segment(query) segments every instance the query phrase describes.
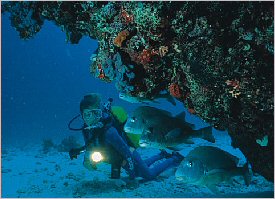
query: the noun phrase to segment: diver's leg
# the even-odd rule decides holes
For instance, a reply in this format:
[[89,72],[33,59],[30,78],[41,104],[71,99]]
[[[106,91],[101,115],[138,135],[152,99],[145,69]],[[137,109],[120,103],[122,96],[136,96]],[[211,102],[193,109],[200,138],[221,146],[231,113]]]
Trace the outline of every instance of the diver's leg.
[[144,162],[148,165],[146,166],[150,166],[157,161],[163,159],[163,158],[167,158],[171,157],[171,154],[170,154],[163,149],[162,149],[160,153],[149,158],[144,160]]
[[150,175],[150,170],[148,166],[145,162],[145,161],[142,160],[138,152],[136,150],[134,151],[133,152],[133,158],[135,163],[135,167],[137,172],[136,174],[137,176],[135,177],[142,177],[146,179],[153,178]]
[[177,164],[177,163],[173,157],[166,159],[163,161],[157,164],[152,168],[150,168],[150,170],[151,176],[157,177],[155,176],[157,176],[164,171],[169,168],[173,166],[176,166]]
[[164,157],[162,155],[158,154],[156,155],[155,155],[149,158],[144,160],[144,161],[148,167],[157,161],[163,159]]
[[170,167],[171,166],[175,165],[175,163],[177,163],[176,159],[172,157],[167,159],[164,161],[160,163],[154,167],[153,168],[149,168],[147,164],[143,161],[138,153],[139,152],[134,151],[133,153],[133,157],[135,162],[136,168],[137,166],[138,174],[139,176],[149,180],[153,179],[166,169]]

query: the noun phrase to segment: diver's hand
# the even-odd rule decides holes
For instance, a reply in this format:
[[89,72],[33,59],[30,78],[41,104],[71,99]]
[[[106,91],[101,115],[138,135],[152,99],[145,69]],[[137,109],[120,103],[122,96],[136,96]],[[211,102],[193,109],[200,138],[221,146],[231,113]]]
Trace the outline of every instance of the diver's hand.
[[74,158],[78,158],[76,157],[80,154],[80,150],[76,148],[72,148],[69,152],[70,159],[73,160]]

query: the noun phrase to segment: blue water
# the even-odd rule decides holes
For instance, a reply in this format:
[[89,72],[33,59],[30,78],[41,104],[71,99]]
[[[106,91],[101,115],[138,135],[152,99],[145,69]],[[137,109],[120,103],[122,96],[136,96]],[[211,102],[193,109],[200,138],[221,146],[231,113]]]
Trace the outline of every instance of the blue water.
[[[84,95],[91,92],[96,92],[101,93],[104,100],[106,100],[110,97],[114,98],[114,104],[121,105],[130,111],[141,104],[133,104],[124,101],[118,98],[118,93],[115,87],[115,83],[106,83],[90,75],[89,71],[90,59],[91,54],[97,49],[97,41],[86,37],[82,38],[78,45],[66,43],[65,33],[51,22],[46,21],[41,30],[34,38],[26,41],[20,39],[18,34],[10,24],[8,13],[2,16],[2,145],[23,145],[34,142],[39,142],[45,138],[61,139],[65,137],[74,134],[67,129],[67,124],[73,117],[79,113],[79,102]],[[169,110],[175,113],[183,109],[183,105],[178,103],[177,107],[173,107],[171,104],[161,100],[161,104],[151,104]]]
[[114,84],[108,84],[92,77],[89,73],[90,56],[97,48],[97,41],[87,38],[83,38],[78,45],[69,44],[65,42],[65,34],[56,26],[53,23],[46,21],[41,31],[32,39],[25,41],[20,39],[18,34],[10,24],[8,16],[4,15],[2,19],[2,144],[23,144],[37,140],[41,138],[54,137],[58,138],[68,136],[67,124],[70,119],[79,112],[79,103],[83,95],[90,92],[98,92],[102,94],[103,98],[113,97],[116,103],[127,105],[128,104],[120,100],[116,92]]

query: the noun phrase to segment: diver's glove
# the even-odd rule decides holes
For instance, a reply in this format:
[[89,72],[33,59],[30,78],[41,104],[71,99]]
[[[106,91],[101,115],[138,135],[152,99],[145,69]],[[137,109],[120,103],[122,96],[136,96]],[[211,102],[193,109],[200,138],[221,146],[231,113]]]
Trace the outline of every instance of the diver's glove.
[[80,153],[79,149],[74,148],[70,150],[69,153],[70,159],[73,160],[74,158],[78,158],[77,157]]
[[85,145],[84,147],[78,148],[72,148],[69,152],[70,159],[73,160],[74,158],[78,158],[77,157],[82,151],[83,153],[85,149]]

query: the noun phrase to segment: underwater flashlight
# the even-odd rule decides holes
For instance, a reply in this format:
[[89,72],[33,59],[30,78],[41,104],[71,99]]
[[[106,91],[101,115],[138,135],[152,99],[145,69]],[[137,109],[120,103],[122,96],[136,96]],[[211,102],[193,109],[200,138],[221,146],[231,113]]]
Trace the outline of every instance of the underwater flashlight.
[[99,152],[93,152],[91,156],[92,161],[97,162],[99,162],[103,160],[103,157],[101,153]]

